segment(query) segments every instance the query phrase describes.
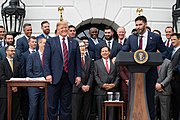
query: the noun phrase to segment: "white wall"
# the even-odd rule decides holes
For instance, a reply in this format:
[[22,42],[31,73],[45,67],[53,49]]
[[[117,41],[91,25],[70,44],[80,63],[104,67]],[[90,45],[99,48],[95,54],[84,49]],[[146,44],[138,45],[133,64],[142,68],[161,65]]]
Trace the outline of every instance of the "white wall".
[[[90,18],[105,18],[110,20],[113,21],[119,25],[124,26],[125,26],[127,32],[127,36],[129,35],[131,31],[134,27],[134,20],[137,16],[136,11],[137,8],[143,8],[143,15],[147,16],[148,21],[148,25],[153,29],[159,29],[163,34],[164,36],[164,28],[168,25],[172,25],[172,11],[171,9],[173,4],[175,4],[176,0],[23,0],[23,1],[26,5],[26,12],[25,23],[32,23],[33,29],[33,34],[36,35],[41,33],[40,24],[43,20],[47,20],[50,21],[51,29],[51,35],[53,35],[57,21],[59,21],[59,17],[58,8],[60,5],[64,7],[63,18],[64,18],[70,22],[68,23],[75,25],[75,26],[81,23],[81,22]],[[6,0],[0,0],[0,4],[1,4]],[[2,18],[0,18],[0,24],[2,24]]]

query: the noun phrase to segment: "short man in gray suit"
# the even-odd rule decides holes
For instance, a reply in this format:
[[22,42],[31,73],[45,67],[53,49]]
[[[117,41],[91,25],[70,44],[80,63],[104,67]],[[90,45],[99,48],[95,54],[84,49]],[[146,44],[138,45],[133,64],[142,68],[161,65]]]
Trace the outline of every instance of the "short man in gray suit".
[[[110,54],[110,48],[106,46],[104,46],[100,49],[101,53],[102,59],[97,60],[94,62],[94,66],[95,82],[94,94],[96,97],[97,106],[99,119],[97,120],[101,120],[102,106],[102,102],[106,100],[106,96],[107,92],[116,92],[117,90],[117,86],[119,82],[119,78],[117,72],[116,66],[113,64],[111,59],[109,58]],[[108,111],[108,120],[113,120],[114,118],[114,112],[113,108],[109,108]]]
[[[155,97],[155,119],[158,120],[159,117],[162,119],[160,120],[170,120],[170,100],[171,96],[170,96],[172,91],[171,90],[171,86],[170,82],[172,79],[172,65],[170,60],[166,59],[165,58],[163,62],[158,68],[158,77],[157,82],[155,88],[156,88]],[[162,116],[159,116],[157,115],[157,111],[159,108],[161,115]]]

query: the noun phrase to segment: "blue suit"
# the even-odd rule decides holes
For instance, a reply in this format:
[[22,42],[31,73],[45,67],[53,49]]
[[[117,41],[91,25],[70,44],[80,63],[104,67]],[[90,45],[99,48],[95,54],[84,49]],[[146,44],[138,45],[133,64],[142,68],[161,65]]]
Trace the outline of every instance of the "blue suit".
[[[151,120],[154,120],[155,118],[155,113],[154,102],[155,88],[155,84],[157,80],[158,76],[157,68],[156,67],[152,67],[146,74],[146,88],[147,102],[150,116]],[[148,32],[147,45],[145,51],[150,52],[157,52],[158,49],[163,55],[165,58],[168,54],[168,53],[164,44],[161,37],[160,36],[153,33],[152,32]],[[138,36],[134,35],[130,35],[128,39],[122,48],[122,52],[123,51],[127,52],[130,51],[134,52],[139,49],[138,44]]]
[[[28,87],[29,99],[29,120],[44,120],[44,90],[36,87]],[[40,57],[39,52],[35,52],[29,55],[26,63],[27,63],[26,67],[26,71],[27,77],[34,78],[40,77],[44,77],[44,73],[41,60]]]
[[[96,46],[91,38],[89,38],[88,41],[89,44],[88,49],[89,51],[93,52],[93,53],[95,57],[95,50]],[[98,39],[98,41],[99,43],[103,41],[104,40]]]
[[16,43],[17,48],[16,46],[16,48],[20,50],[21,53],[23,53],[27,51],[29,47],[27,38],[24,36],[20,38],[19,38]]
[[60,115],[62,120],[71,120],[71,101],[72,87],[73,83],[74,85],[75,77],[80,77],[81,75],[81,59],[79,46],[77,41],[67,37],[68,41],[68,73],[63,72],[63,66],[64,62],[63,58],[63,54],[60,42],[59,36],[55,37],[49,38],[46,42],[44,53],[44,72],[45,76],[51,75],[52,77],[52,82],[53,83],[48,86],[48,118],[51,120],[56,120],[57,116],[57,103],[60,96],[61,106],[61,110]]

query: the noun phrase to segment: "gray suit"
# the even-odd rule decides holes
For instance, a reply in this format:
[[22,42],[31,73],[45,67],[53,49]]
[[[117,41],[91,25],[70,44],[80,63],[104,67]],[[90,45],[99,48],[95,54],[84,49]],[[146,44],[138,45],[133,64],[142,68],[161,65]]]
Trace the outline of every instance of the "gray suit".
[[158,76],[157,83],[161,83],[164,86],[163,89],[165,91],[161,92],[157,92],[156,90],[155,95],[155,117],[156,115],[155,119],[157,120],[158,119],[157,112],[158,107],[160,104],[161,120],[170,120],[170,100],[171,96],[170,96],[172,92],[171,87],[170,81],[172,80],[172,64],[170,60],[166,59],[165,58],[163,62],[160,66],[160,69],[158,71]]
[[[117,87],[118,83],[119,83],[119,78],[117,72],[116,66],[113,64],[111,60],[110,61],[110,70],[109,74],[106,70],[106,68],[104,64],[102,59],[101,59],[94,61],[94,66],[95,82],[94,95],[96,95],[97,106],[98,112],[99,120],[101,120],[102,106],[102,102],[106,100],[106,93],[109,91],[115,92],[117,91]],[[107,91],[106,89],[102,88],[103,84],[105,84],[106,83],[114,83],[116,86],[116,87],[112,89]],[[113,108],[109,108],[108,112],[109,114],[109,120],[113,120],[114,118],[114,112]]]

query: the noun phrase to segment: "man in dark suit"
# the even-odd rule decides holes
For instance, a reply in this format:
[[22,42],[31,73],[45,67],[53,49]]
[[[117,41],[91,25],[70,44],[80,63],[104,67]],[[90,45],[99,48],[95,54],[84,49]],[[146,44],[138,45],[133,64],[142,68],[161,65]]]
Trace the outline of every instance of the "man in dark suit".
[[[172,94],[170,82],[172,79],[172,65],[170,60],[166,59],[164,59],[162,64],[159,66],[157,67],[159,68],[158,71],[158,77],[157,82],[155,88],[156,89],[155,96],[155,119],[158,120],[158,119],[165,120],[170,120],[170,112],[171,98],[171,94]],[[158,113],[159,111],[161,116],[158,116]]]
[[29,39],[32,33],[32,28],[31,24],[27,23],[23,25],[23,30],[25,35],[17,40],[16,45],[17,49],[19,49],[21,53],[23,53],[27,51],[29,47],[28,43],[28,39]]
[[[6,47],[6,54],[7,54],[6,58],[0,61],[0,94],[0,120],[6,120],[7,118],[7,87],[6,80],[11,80],[9,79],[13,77],[16,78],[20,78],[21,76],[21,67],[19,62],[15,59],[13,59],[15,55],[15,50],[14,46],[10,45]],[[12,87],[13,94],[12,99],[12,120],[17,120],[19,118],[20,112],[20,93],[19,95],[20,90],[16,87]]]
[[44,54],[44,73],[46,77],[46,80],[50,81],[51,84],[48,87],[48,116],[49,120],[56,120],[57,118],[58,99],[60,98],[60,103],[61,101],[60,108],[60,116],[62,120],[71,120],[71,115],[72,87],[75,82],[76,86],[80,85],[81,80],[81,58],[79,46],[77,41],[67,37],[68,31],[68,25],[67,21],[64,20],[57,23],[57,30],[59,31],[60,35],[52,38],[49,38],[46,42]]
[[[36,51],[36,45],[37,45],[36,41],[36,37],[34,36],[30,36],[30,38],[28,40],[28,46],[29,46],[27,51],[23,53],[20,62],[21,60],[22,70],[22,75],[23,77],[27,77],[26,70],[26,62],[29,55],[30,54]],[[24,120],[28,120],[29,108],[29,101],[28,92],[26,88],[21,88],[21,110],[22,116]]]
[[1,24],[0,26],[0,48],[4,46],[5,46],[5,39],[4,38],[5,34],[5,30],[3,26]]
[[[0,60],[7,58],[6,57],[6,52],[5,48],[10,45],[14,46],[14,39],[13,34],[9,33],[5,34],[5,46],[0,48]],[[20,61],[21,55],[20,51],[18,50],[20,49],[15,48],[15,57],[14,58],[19,61]]]
[[83,36],[79,39],[82,40],[84,42],[85,46],[85,55],[88,57],[92,58],[93,61],[94,59],[94,53],[93,52],[88,50],[89,43],[88,38],[89,37]]
[[90,39],[89,37],[88,41],[89,43],[88,50],[93,52],[94,54],[95,57],[95,49],[97,44],[103,41],[104,40],[98,39],[98,29],[95,27],[91,27],[89,30]]
[[115,56],[116,58],[116,56],[121,49],[122,47],[123,46],[116,41],[118,40],[114,40],[113,35],[114,33],[112,27],[108,26],[106,26],[104,30],[105,36],[105,40],[97,44],[95,48],[95,60],[97,60],[101,58],[100,51],[101,47],[104,46],[108,46],[110,49],[110,57],[112,60]]
[[[44,64],[43,57],[44,48],[46,41],[46,39],[44,38],[40,38],[38,41],[39,50],[38,51],[33,53],[29,55],[26,63],[27,63],[26,67],[26,71],[27,77],[34,78],[40,77],[44,77],[44,72],[43,68]],[[44,89],[42,88],[32,87],[28,87],[29,101],[29,120],[44,120]]]
[[[135,20],[136,28],[138,35],[132,34],[134,35],[130,35],[124,46],[122,47],[122,51],[126,51],[126,52],[130,51],[134,52],[139,49],[146,50],[144,51],[151,52],[157,52],[157,48],[165,57],[168,54],[166,50],[166,48],[163,42],[161,37],[158,35],[154,33],[150,32],[146,30],[147,22],[147,20],[145,16],[138,16]],[[158,76],[157,69],[156,67],[152,67],[146,74],[146,88],[147,102],[150,116],[151,120],[154,120],[155,118],[154,98],[155,92],[155,84]]]
[[171,35],[171,40],[173,48],[174,46],[171,56],[171,60],[173,71],[173,78],[171,82],[172,92],[172,107],[173,119],[175,120],[179,120],[178,117],[179,117],[180,107],[180,102],[179,104],[180,98],[180,93],[179,95],[180,87],[180,81],[179,83],[180,78],[180,74],[178,72],[178,68],[180,65],[180,48],[179,50],[180,46],[180,34],[176,33],[175,33]]
[[[102,112],[102,102],[106,100],[106,96],[107,92],[111,91],[112,92],[116,92],[117,90],[117,86],[119,82],[119,78],[117,72],[117,70],[115,64],[113,64],[111,59],[109,58],[110,54],[110,48],[106,46],[104,47],[100,48],[101,52],[102,59],[97,60],[94,62],[94,66],[95,82],[96,80],[94,91],[94,95],[96,95],[96,99],[98,111],[99,120],[101,120]],[[108,117],[109,119],[107,120],[113,120],[114,118],[114,110],[115,109],[111,108],[107,111],[109,111]]]
[[38,39],[42,37],[47,39],[51,37],[49,36],[50,30],[50,25],[48,21],[45,21],[41,22],[41,28],[43,33],[35,38],[37,38],[37,42],[38,40]]
[[[83,120],[90,120],[91,103],[91,99],[92,93],[91,95],[92,90],[93,74],[93,65],[92,60],[91,58],[86,56],[85,53],[85,45],[83,41],[79,41],[80,50],[81,54],[81,69],[82,73],[81,82],[79,86],[73,85],[72,96],[72,120],[79,120],[81,115],[82,115],[82,119]],[[82,114],[80,113],[82,112]]]
[[126,41],[127,40],[125,34],[126,36],[126,31],[124,27],[123,26],[119,26],[117,29],[118,41],[117,42],[121,44],[123,46]]

